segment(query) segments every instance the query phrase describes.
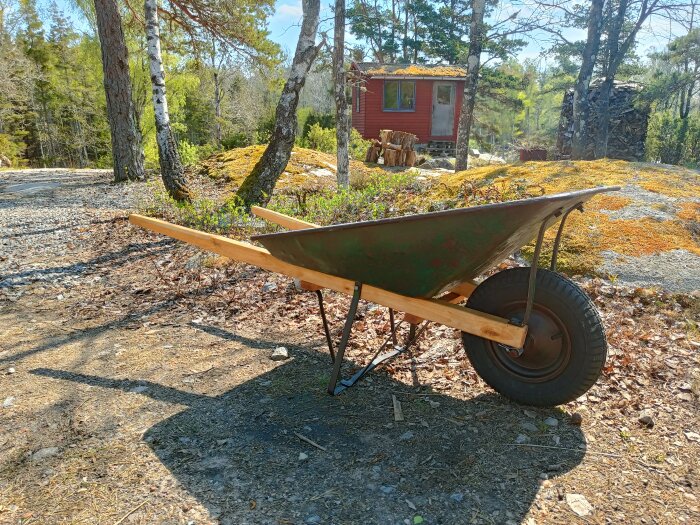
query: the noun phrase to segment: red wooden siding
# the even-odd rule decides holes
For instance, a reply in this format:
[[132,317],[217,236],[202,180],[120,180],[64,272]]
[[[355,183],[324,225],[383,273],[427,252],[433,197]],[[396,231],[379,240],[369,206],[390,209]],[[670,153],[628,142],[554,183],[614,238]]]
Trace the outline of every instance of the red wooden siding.
[[[416,93],[415,111],[383,111],[383,101],[384,79],[367,78],[364,84],[366,91],[360,90],[360,112],[356,112],[356,92],[353,93],[353,100],[352,125],[365,139],[378,138],[380,129],[389,129],[408,132],[418,135],[418,143],[426,143],[431,140],[443,140],[456,141],[459,115],[463,97],[464,81],[460,80],[454,82],[456,86],[455,114],[453,132],[451,136],[431,136],[433,83],[446,81],[441,80],[415,79]],[[400,77],[410,81],[410,77]]]

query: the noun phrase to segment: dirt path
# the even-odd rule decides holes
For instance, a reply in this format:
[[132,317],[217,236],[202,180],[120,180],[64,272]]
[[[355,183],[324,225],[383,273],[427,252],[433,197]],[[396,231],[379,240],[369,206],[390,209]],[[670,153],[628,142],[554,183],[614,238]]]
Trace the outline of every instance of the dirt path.
[[[0,173],[0,463],[0,523],[393,524],[694,523],[700,519],[699,347],[682,323],[684,302],[657,295],[647,301],[605,285],[589,285],[609,329],[611,356],[606,375],[583,399],[556,410],[528,409],[505,401],[483,385],[464,360],[458,333],[440,328],[431,331],[418,351],[336,399],[325,395],[329,364],[312,295],[297,293],[286,279],[200,255],[195,250],[131,228],[123,217],[145,190],[145,185],[111,186],[108,172],[48,172]],[[384,311],[366,309],[353,357],[383,333]],[[331,294],[328,314],[337,324],[347,301]],[[279,344],[288,347],[292,358],[281,363],[268,358]],[[574,513],[576,494],[593,506],[583,518]],[[405,421],[393,421],[392,393],[402,402]],[[638,423],[641,410],[648,410],[656,424],[650,429]],[[582,427],[569,423],[573,411],[583,415]],[[325,451],[301,441],[297,433],[317,442]]]

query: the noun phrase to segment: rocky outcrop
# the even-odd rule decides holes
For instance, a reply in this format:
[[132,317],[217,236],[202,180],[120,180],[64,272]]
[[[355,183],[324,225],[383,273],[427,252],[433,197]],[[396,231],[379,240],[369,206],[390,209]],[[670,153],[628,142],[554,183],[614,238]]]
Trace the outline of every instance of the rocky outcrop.
[[[641,90],[641,85],[636,83],[615,81],[610,97],[609,118],[609,136],[607,154],[608,158],[632,161],[643,161],[645,156],[645,145],[649,112],[648,106],[638,103],[638,97]],[[557,151],[562,158],[570,158],[571,152],[573,129],[573,88],[565,94],[561,112],[557,142]],[[594,158],[593,153],[598,125],[598,116],[595,111],[600,91],[601,79],[592,82],[589,91],[589,98],[594,110],[593,117],[588,124],[586,135],[590,142],[586,146],[586,150],[591,154],[585,158]]]

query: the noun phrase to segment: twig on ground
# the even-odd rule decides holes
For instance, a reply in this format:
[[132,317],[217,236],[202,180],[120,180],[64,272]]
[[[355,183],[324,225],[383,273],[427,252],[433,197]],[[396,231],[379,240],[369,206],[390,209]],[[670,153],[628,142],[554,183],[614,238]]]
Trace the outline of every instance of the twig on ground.
[[294,432],[294,436],[295,435],[300,439],[305,442],[323,451],[327,451],[327,449],[314,441],[296,432]]
[[129,516],[138,510],[145,505],[148,501],[148,499],[146,499],[139,504],[128,512],[117,521],[113,524],[115,525],[119,525]]

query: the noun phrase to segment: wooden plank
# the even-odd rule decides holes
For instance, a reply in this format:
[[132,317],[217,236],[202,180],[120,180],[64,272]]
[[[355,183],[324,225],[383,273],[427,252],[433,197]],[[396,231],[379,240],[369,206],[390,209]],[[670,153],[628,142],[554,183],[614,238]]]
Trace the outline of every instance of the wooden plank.
[[[440,297],[435,299],[436,300],[451,304],[459,303],[466,298],[458,293],[450,292],[445,294]],[[410,314],[406,313],[403,320],[411,324],[418,325],[426,319]]]
[[[238,261],[258,266],[266,270],[283,274],[352,296],[354,288],[353,281],[287,263],[275,257],[266,250],[247,243],[183,227],[160,220],[133,214],[128,218],[132,224],[163,234]],[[514,347],[522,347],[527,332],[526,328],[510,324],[507,319],[443,302],[439,300],[408,297],[365,284],[362,288],[362,299],[399,311],[439,323],[488,339]]]
[[318,227],[315,224],[288,216],[287,215],[257,206],[251,207],[251,211],[257,216],[289,229],[296,230]]

